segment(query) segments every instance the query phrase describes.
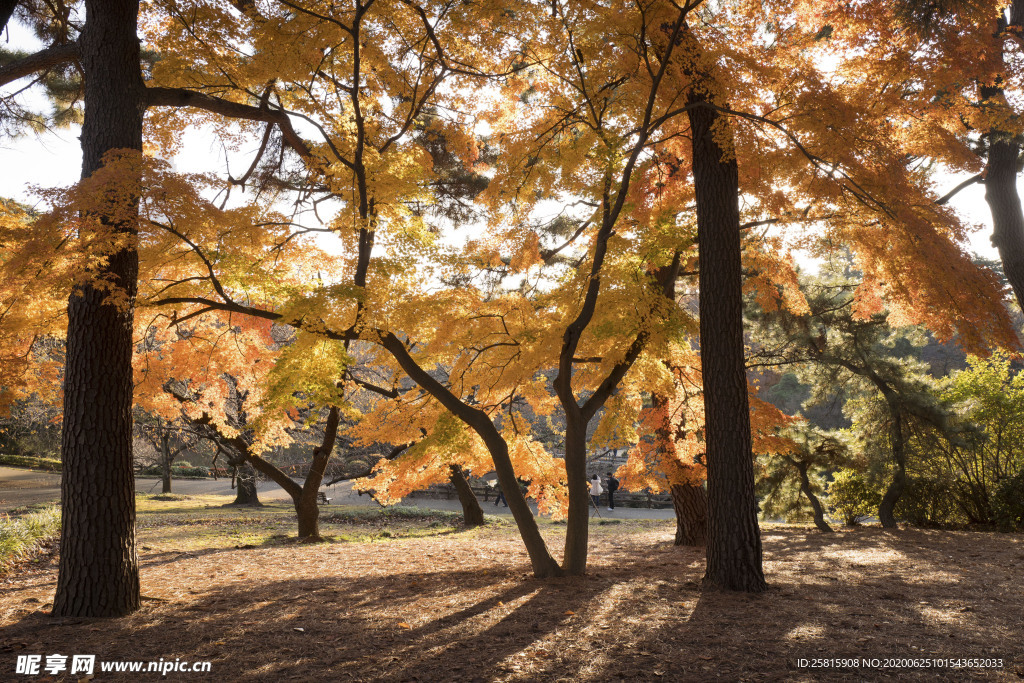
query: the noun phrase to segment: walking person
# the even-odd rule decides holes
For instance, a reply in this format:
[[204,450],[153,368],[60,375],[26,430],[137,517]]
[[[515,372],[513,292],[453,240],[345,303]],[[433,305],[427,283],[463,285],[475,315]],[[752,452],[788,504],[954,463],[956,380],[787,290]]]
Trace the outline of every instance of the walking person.
[[612,472],[606,472],[607,479],[608,501],[608,510],[612,512],[615,508],[614,501],[614,495],[620,485],[619,480],[613,476]]
[[508,507],[508,505],[499,481],[495,481],[495,487],[497,494],[494,504],[496,507],[500,503],[506,507]]
[[590,482],[591,487],[590,492],[595,508],[599,508],[600,502],[600,495],[603,490],[599,475],[595,474]]

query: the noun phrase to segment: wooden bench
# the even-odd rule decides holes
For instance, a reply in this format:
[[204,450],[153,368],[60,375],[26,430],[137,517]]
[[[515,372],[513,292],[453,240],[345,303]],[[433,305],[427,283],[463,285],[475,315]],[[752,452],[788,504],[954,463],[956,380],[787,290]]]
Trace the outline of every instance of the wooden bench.
[[319,491],[317,494],[317,503],[325,505],[330,503],[331,499],[327,497],[325,492]]

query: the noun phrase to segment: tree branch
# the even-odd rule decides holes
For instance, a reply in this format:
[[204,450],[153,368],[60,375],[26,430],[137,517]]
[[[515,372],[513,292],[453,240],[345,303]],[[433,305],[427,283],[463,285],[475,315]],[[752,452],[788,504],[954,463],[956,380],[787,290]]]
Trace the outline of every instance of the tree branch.
[[19,79],[51,68],[69,63],[77,60],[79,56],[79,46],[77,42],[73,42],[49,47],[0,68],[0,86],[4,85]]
[[148,87],[145,94],[145,103],[147,107],[191,107],[237,119],[266,122],[276,124],[280,130],[286,143],[304,158],[312,155],[307,144],[294,129],[286,111],[282,109],[272,109],[262,106],[258,107],[222,99],[201,93],[181,88]]

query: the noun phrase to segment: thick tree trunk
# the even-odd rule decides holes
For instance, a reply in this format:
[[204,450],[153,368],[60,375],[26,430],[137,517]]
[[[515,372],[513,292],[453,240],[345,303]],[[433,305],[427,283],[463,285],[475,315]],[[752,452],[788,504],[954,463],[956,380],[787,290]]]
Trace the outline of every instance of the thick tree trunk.
[[677,523],[675,538],[675,545],[697,546],[704,547],[707,541],[707,496],[704,487],[700,485],[684,485],[676,484],[671,486],[670,490]]
[[455,488],[463,511],[464,522],[467,527],[482,526],[484,522],[483,511],[468,481],[459,466],[450,464],[450,481]]
[[256,472],[252,465],[246,462],[236,467],[236,499],[228,505],[237,506],[263,506],[258,498],[257,479]]
[[315,495],[311,500],[303,497],[294,503],[297,516],[298,528],[298,537],[303,540],[310,541],[320,541],[322,539],[319,533],[319,505]]
[[[76,290],[69,300],[62,443],[62,535],[59,573],[53,611],[54,616],[107,617],[126,615],[140,607],[140,591],[135,539],[135,510],[132,447],[132,351],[133,309],[137,286],[138,258],[133,246],[112,254],[95,275],[107,278],[127,295],[120,306],[107,304],[107,292],[87,284]],[[86,22],[81,37],[81,63],[84,73],[85,116],[81,136],[84,179],[101,167],[101,157],[112,149],[142,150],[143,89],[136,32],[139,0],[86,0]],[[115,225],[123,234],[134,235],[134,225]]]
[[[993,218],[993,230],[991,241],[999,253],[1005,275],[1013,289],[1019,306],[1024,310],[1024,215],[1017,187],[1018,161],[1021,149],[1013,134],[997,129],[988,132],[989,151],[985,182],[985,197]],[[1024,22],[1024,0],[1015,0],[1011,3],[1009,24],[1002,15],[998,23],[1000,32],[1008,28],[1019,30]],[[982,100],[1003,107],[1008,107],[1001,81],[993,85],[979,87]],[[999,54],[995,56],[995,68],[1000,71],[1005,68],[1000,37],[996,42]]]
[[813,492],[808,474],[808,464],[801,461],[791,460],[799,473],[801,485],[800,486],[801,491],[809,500],[813,510],[814,522],[816,527],[823,532],[831,532],[833,531],[824,518],[824,509],[816,495]]
[[884,528],[897,528],[897,524],[894,514],[894,510],[907,484],[906,469],[905,440],[902,427],[902,414],[898,406],[890,401],[890,411],[892,419],[892,451],[894,462],[897,468],[892,480],[883,497],[879,506],[879,520]]
[[[708,493],[708,535],[705,586],[756,593],[766,589],[762,566],[762,551],[754,489],[753,462],[744,353],[738,172],[727,121],[708,105],[709,99],[698,83],[689,97],[691,130],[698,227],[700,343],[706,426],[705,432]],[[725,149],[718,143],[727,140]]]

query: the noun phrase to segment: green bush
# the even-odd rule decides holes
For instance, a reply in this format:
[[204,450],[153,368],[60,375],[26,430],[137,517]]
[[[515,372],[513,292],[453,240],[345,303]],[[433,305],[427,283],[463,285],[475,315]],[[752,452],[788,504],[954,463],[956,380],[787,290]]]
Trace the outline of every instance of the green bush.
[[995,521],[1002,530],[1024,530],[1024,469],[1014,476],[1002,481],[993,498],[993,506]]
[[32,552],[45,539],[58,535],[60,530],[60,509],[56,506],[50,506],[39,511],[26,514],[19,517],[0,516],[0,572],[4,571],[14,562]]
[[[194,466],[186,462],[172,463],[171,470],[172,477],[206,477],[210,476],[210,472],[208,468],[200,466]],[[142,468],[139,473],[142,476],[153,476],[160,477],[163,473],[163,468],[159,463]]]
[[62,464],[60,460],[30,456],[26,456],[13,454],[0,454],[0,466],[25,467],[57,472],[61,471]]
[[826,497],[828,509],[833,516],[842,519],[846,525],[852,526],[858,523],[859,518],[877,514],[878,506],[881,500],[881,495],[869,485],[860,473],[850,469],[843,469],[835,473],[832,481],[828,484]]
[[953,483],[936,479],[911,478],[904,490],[894,509],[894,515],[912,525],[922,527],[939,527],[965,524],[967,521],[957,504],[957,493]]

